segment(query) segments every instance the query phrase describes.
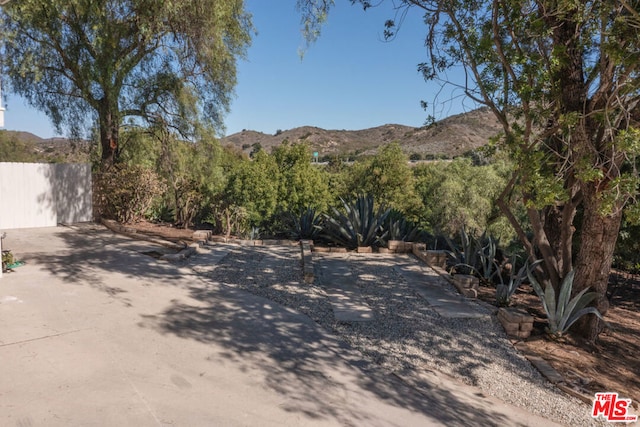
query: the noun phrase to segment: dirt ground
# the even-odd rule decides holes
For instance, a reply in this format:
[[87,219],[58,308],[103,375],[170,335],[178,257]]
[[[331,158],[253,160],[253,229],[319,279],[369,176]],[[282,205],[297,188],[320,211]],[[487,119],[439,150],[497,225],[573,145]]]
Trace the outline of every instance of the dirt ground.
[[[564,342],[551,341],[545,337],[546,317],[540,301],[530,285],[524,285],[517,291],[512,300],[512,306],[522,308],[534,316],[534,332],[524,343],[530,351],[549,362],[564,378],[569,386],[587,396],[592,398],[595,393],[604,391],[617,392],[623,397],[632,399],[635,408],[639,408],[640,398],[640,276],[630,277],[616,272],[611,279],[617,286],[610,286],[610,298],[611,306],[605,318],[609,326],[600,336],[598,341],[595,345],[582,342],[570,337]],[[480,286],[479,298],[495,305],[495,289],[488,286]]]
[[[563,342],[557,342],[546,339],[544,331],[546,320],[541,303],[531,287],[527,284],[518,290],[512,299],[512,306],[522,308],[535,317],[533,334],[524,343],[530,351],[549,362],[564,378],[569,386],[588,397],[592,397],[594,393],[608,391],[617,392],[623,397],[630,398],[637,409],[640,404],[640,276],[630,276],[616,272],[612,277],[613,284],[609,291],[611,307],[605,318],[610,327],[603,332],[595,345],[581,342],[569,337]],[[174,228],[169,224],[155,224],[143,222],[133,226],[138,232],[175,241],[190,242],[194,230]],[[488,286],[480,286],[479,298],[495,305],[495,289]]]

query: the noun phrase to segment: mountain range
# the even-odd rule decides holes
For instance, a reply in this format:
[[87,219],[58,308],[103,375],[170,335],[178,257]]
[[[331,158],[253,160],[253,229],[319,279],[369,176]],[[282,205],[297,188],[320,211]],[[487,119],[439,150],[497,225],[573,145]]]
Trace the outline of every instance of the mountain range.
[[[259,145],[268,152],[286,140],[292,143],[306,143],[322,158],[338,155],[354,158],[358,156],[375,154],[379,148],[392,142],[397,142],[407,155],[416,155],[420,158],[452,158],[478,148],[486,144],[501,131],[500,124],[488,109],[483,108],[448,117],[429,126],[417,128],[398,124],[389,124],[362,130],[327,130],[316,127],[304,126],[288,130],[279,130],[273,135],[250,130],[246,130],[221,138],[221,144],[249,154]],[[23,143],[25,147],[32,151],[35,158],[45,161],[80,162],[89,161],[89,144],[85,141],[73,142],[64,138],[42,139],[28,132],[16,131],[3,131],[7,140],[13,138]]]
[[258,144],[267,151],[287,140],[291,143],[308,143],[313,151],[317,151],[320,157],[335,155],[347,155],[351,156],[375,154],[378,148],[392,142],[398,142],[407,155],[418,154],[422,157],[428,156],[452,158],[487,144],[491,138],[497,135],[501,130],[500,124],[491,112],[485,107],[474,111],[448,117],[430,126],[417,128],[398,124],[389,124],[362,130],[327,130],[315,127],[305,126],[283,131],[278,131],[273,135],[247,130],[230,135],[220,140],[224,146],[230,145],[247,153],[253,150],[254,144]]

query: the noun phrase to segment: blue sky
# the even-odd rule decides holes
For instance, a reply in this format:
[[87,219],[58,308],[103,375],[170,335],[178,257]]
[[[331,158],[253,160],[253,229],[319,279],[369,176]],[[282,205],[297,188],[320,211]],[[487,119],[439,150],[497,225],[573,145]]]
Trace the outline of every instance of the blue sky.
[[[238,62],[238,81],[235,98],[225,122],[227,135],[248,129],[269,133],[305,125],[315,126],[327,129],[343,129],[356,130],[392,123],[420,127],[429,113],[441,118],[474,108],[468,100],[464,106],[461,97],[447,93],[440,95],[440,101],[450,101],[426,112],[420,106],[420,101],[425,100],[431,105],[440,88],[434,83],[426,83],[417,70],[417,64],[426,58],[424,43],[425,29],[420,11],[414,10],[407,16],[396,38],[390,42],[385,42],[382,37],[385,20],[395,16],[390,2],[384,2],[381,6],[365,11],[345,0],[337,0],[319,39],[307,49],[303,59],[299,55],[299,48],[304,47],[299,14],[295,8],[295,0],[246,0],[246,9],[253,14],[254,24],[258,33],[254,38],[246,59]],[[55,136],[54,130],[46,116],[25,106],[21,98],[10,94],[5,119],[6,129],[28,131],[45,138]]]

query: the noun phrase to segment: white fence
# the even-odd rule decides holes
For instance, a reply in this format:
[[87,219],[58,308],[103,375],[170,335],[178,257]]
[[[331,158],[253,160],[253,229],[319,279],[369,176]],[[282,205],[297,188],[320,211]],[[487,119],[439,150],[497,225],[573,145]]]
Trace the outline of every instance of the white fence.
[[93,217],[92,204],[92,187],[91,168],[89,164],[0,163],[0,230],[56,226],[60,223],[71,223],[91,221]]

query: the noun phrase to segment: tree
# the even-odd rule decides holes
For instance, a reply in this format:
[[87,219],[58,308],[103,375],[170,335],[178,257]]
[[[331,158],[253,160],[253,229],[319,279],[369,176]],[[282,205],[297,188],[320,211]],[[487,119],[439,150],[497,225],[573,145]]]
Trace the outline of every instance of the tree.
[[452,236],[457,235],[461,228],[480,234],[485,231],[502,242],[507,243],[514,237],[512,228],[496,220],[496,213],[495,200],[505,184],[505,179],[500,175],[498,167],[493,165],[481,166],[473,166],[471,160],[466,158],[459,158],[451,162],[439,162],[417,166],[414,170],[416,178],[416,192],[421,196],[424,207],[423,219],[435,230],[442,231]]
[[[420,10],[426,24],[427,61],[418,66],[426,79],[457,85],[473,100],[490,108],[503,125],[502,147],[511,153],[517,164],[497,203],[512,224],[530,256],[542,258],[546,277],[556,289],[571,270],[575,269],[575,294],[588,286],[599,294],[594,304],[603,315],[609,307],[605,294],[615,245],[625,205],[631,217],[639,217],[634,199],[638,186],[634,157],[640,152],[640,133],[638,129],[640,90],[640,24],[639,3],[635,0],[574,1],[570,0],[398,0],[399,17],[412,10]],[[333,1],[298,0],[309,39],[314,39]],[[526,206],[534,239],[529,239],[522,224],[509,209],[510,197],[521,197]],[[596,339],[602,325],[595,316],[589,315],[578,326],[578,332],[590,340]],[[459,82],[447,81],[447,69],[461,65],[465,75]],[[393,37],[397,24],[390,19],[385,25],[385,36]],[[354,0],[366,9],[372,5],[368,0]],[[574,237],[579,237],[577,250],[573,251]],[[574,220],[580,212],[581,224]]]
[[16,135],[10,133],[4,130],[0,130],[0,162],[30,162],[35,161],[34,148],[32,143],[30,142],[18,139]]
[[283,143],[273,150],[273,156],[278,166],[281,179],[278,201],[280,210],[297,214],[310,207],[321,212],[326,210],[331,199],[328,176],[320,169],[312,164],[312,155],[308,144],[295,144]]
[[104,166],[112,164],[118,156],[120,126],[127,119],[137,118],[139,123],[160,117],[183,136],[189,136],[196,122],[203,120],[221,126],[223,113],[227,111],[231,93],[236,81],[236,58],[243,55],[250,41],[251,22],[241,0],[189,0],[172,2],[159,0],[22,0],[6,3],[0,11],[2,72],[8,74],[11,90],[23,96],[32,106],[45,112],[60,132],[64,127],[77,135],[88,124],[97,124]]
[[243,207],[247,213],[247,219],[250,226],[262,226],[274,216],[278,205],[279,187],[281,180],[279,169],[274,157],[268,154],[264,150],[260,150],[251,161],[245,160],[230,171],[224,193],[224,198],[221,202],[222,208],[233,207]]
[[408,164],[408,158],[402,151],[400,145],[396,142],[383,146],[373,158],[355,163],[350,170],[349,191],[352,195],[369,194],[373,196],[377,202],[402,212],[412,220],[417,220],[422,208],[421,202],[415,191],[414,175]]

